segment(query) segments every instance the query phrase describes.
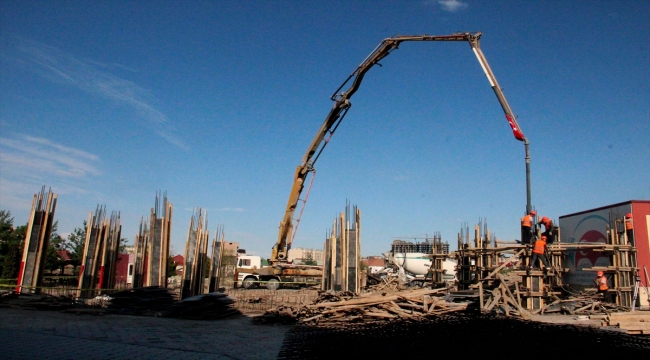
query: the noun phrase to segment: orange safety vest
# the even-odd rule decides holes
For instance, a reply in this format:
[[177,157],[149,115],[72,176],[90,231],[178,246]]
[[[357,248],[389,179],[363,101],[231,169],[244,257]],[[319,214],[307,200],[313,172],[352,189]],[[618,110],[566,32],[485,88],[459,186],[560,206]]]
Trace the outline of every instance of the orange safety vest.
[[625,223],[626,230],[632,230],[633,228],[633,224],[632,219],[627,219],[626,218]]
[[608,290],[607,279],[604,275],[597,278],[598,288],[600,291]]
[[544,254],[546,245],[546,241],[544,241],[540,239],[535,242],[534,247],[532,252],[538,254]]
[[531,215],[527,215],[523,217],[521,221],[521,226],[524,227],[532,227],[532,217]]

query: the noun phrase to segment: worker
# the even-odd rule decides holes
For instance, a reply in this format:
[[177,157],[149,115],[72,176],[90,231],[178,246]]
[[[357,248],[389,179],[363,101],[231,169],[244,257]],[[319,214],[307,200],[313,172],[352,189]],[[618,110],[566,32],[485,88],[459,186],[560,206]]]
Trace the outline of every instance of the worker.
[[625,220],[624,218],[625,224],[626,234],[628,241],[628,242],[631,246],[635,246],[634,239],[634,235],[632,217],[632,215],[633,214],[629,213],[625,215]]
[[532,234],[533,236],[532,228],[533,220],[537,212],[533,210],[526,215],[521,219],[521,226],[522,244],[531,244]]
[[545,229],[543,233],[544,237],[545,235],[548,240],[549,245],[550,244],[554,243],[555,239],[555,232],[556,228],[552,220],[545,216],[541,218],[541,220],[537,223],[544,225]]
[[535,242],[532,252],[532,258],[529,266],[533,269],[537,269],[536,265],[537,259],[540,259],[545,269],[549,267],[547,258],[545,254],[546,252],[546,245],[547,237],[543,234],[540,239]]
[[597,292],[598,294],[602,294],[604,300],[609,299],[608,294],[608,283],[607,285],[608,280],[603,271],[598,271],[596,277],[594,281],[596,284],[598,290]]

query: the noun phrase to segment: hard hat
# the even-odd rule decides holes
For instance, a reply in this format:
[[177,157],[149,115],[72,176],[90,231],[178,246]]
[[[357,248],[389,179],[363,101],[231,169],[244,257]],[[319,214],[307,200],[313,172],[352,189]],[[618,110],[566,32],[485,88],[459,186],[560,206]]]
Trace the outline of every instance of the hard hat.
[[549,220],[549,218],[545,216],[543,217],[542,217],[541,221],[544,222]]
[[534,215],[532,216],[536,215],[536,211],[534,210],[533,209],[530,213],[530,215]]
[[603,276],[604,274],[604,272],[602,271],[598,271],[597,274],[599,276]]
[[624,216],[627,218],[632,218],[632,214],[630,213],[629,213]]

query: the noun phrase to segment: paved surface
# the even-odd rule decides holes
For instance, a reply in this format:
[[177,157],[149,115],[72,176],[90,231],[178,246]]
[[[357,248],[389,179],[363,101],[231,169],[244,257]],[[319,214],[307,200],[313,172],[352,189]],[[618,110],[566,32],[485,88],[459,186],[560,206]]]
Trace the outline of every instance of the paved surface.
[[276,359],[289,326],[270,326],[254,325],[249,317],[243,316],[228,319],[212,321],[200,321],[121,315],[77,315],[68,313],[7,308],[0,308],[0,358],[13,359],[155,359]]

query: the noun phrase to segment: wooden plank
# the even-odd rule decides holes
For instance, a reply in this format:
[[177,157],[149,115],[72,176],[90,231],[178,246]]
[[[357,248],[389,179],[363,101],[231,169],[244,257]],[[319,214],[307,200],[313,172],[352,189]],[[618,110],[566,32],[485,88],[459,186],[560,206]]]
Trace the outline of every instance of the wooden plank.
[[501,282],[500,287],[502,287],[506,292],[509,297],[512,301],[513,305],[515,305],[519,312],[521,317],[525,319],[525,320],[529,320],[532,317],[530,313],[522,307],[519,303],[515,303],[514,298],[509,288],[505,285],[504,281],[500,275],[498,273],[498,277]]
[[650,323],[642,322],[637,322],[625,321],[627,322],[610,323],[610,326],[618,326],[622,329],[629,330],[635,330],[650,331]]
[[518,257],[520,255],[526,250],[524,249],[522,249],[513,256],[508,260],[488,274],[484,279],[485,280],[489,279],[496,274],[502,269],[509,264],[514,261],[514,259]]
[[610,319],[614,319],[624,321],[628,320],[643,321],[650,322],[650,314],[645,314],[638,312],[634,313],[630,312],[623,312],[621,313],[613,313],[609,314],[610,318]]
[[485,308],[485,312],[488,312],[492,310],[492,308],[496,305],[497,301],[501,298],[501,296],[500,292],[497,292],[493,291],[493,298],[490,304]]

